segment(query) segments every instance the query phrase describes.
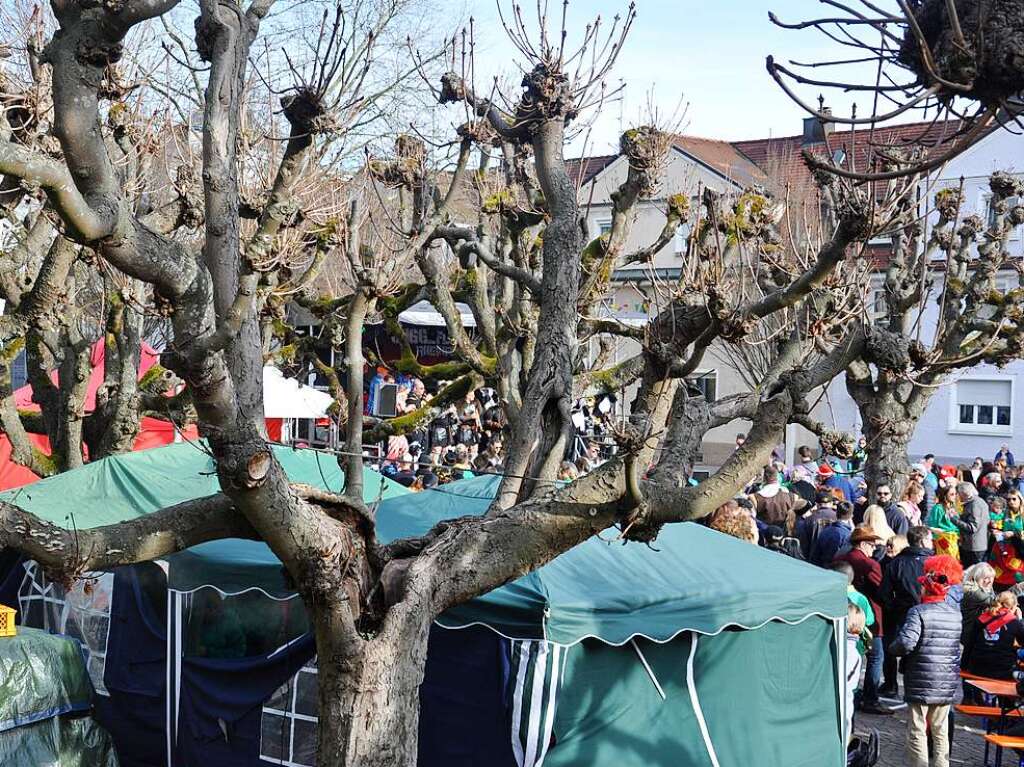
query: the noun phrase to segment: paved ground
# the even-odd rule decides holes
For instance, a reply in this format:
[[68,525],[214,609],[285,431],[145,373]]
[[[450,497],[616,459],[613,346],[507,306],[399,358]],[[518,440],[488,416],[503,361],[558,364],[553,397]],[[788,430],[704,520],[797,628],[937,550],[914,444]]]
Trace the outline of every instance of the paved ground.
[[[907,765],[905,746],[907,726],[906,708],[902,708],[891,716],[874,716],[858,713],[855,727],[858,732],[864,732],[870,729],[878,729],[880,738],[880,759],[877,767],[903,767]],[[981,726],[980,720],[970,718],[958,717],[951,756],[951,765],[964,765],[968,767],[982,767],[984,741],[977,732]],[[1012,759],[1004,758],[1004,766],[1014,763]],[[972,732],[964,729],[965,726],[976,731]]]

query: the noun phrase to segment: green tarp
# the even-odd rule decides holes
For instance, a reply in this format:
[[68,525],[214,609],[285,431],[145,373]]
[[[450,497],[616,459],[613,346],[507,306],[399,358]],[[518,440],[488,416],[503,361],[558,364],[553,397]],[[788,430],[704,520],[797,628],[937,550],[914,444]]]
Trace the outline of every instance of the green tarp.
[[[84,467],[0,494],[0,500],[11,502],[56,525],[81,529],[101,526],[135,518],[172,505],[219,492],[214,464],[203,443],[184,443],[124,454],[89,463]],[[230,593],[256,587],[278,598],[290,594],[283,577],[280,563],[265,544],[256,541],[228,540],[204,544],[169,557],[169,587],[185,591],[208,585]],[[344,476],[334,456],[313,450],[274,446],[273,452],[292,481],[336,492],[343,490]],[[364,499],[369,503],[410,493],[405,487],[367,468],[364,473]]]
[[70,712],[87,711],[91,705],[92,685],[88,676],[81,646],[75,640],[34,629],[19,628],[16,636],[0,638],[0,733]]
[[[67,527],[92,528],[139,517],[165,507],[220,492],[214,464],[202,441],[181,443],[111,457],[89,463],[78,469],[41,480],[26,486],[0,493],[0,499],[14,504],[52,523]],[[339,493],[343,487],[343,474],[334,456],[313,450],[273,446],[273,450],[292,482],[306,484]],[[368,502],[408,493],[407,488],[367,469],[364,474],[365,498]]]
[[57,717],[0,734],[0,763],[5,767],[118,767],[119,763],[113,743],[108,733],[90,717],[73,718]]

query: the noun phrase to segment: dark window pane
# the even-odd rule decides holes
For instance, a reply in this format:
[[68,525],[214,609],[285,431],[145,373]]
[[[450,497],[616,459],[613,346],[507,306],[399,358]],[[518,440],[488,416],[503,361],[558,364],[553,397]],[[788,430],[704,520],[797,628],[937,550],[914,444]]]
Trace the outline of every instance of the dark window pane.
[[292,760],[295,764],[311,767],[316,766],[316,759],[317,723],[296,719],[294,723],[294,734]]
[[993,406],[987,405],[979,405],[978,408],[977,423],[980,424],[989,425],[993,424]]
[[974,423],[974,405],[961,405],[959,407],[959,422],[962,424],[970,424]]
[[998,406],[996,409],[996,413],[997,425],[1008,426],[1011,424],[1011,408],[1008,406]]
[[287,760],[289,755],[289,745],[288,741],[289,735],[288,721],[285,717],[264,713],[262,717],[261,732],[261,742],[260,755],[272,759]]
[[304,715],[314,716],[318,715],[318,676],[314,673],[300,671],[297,677],[295,712]]

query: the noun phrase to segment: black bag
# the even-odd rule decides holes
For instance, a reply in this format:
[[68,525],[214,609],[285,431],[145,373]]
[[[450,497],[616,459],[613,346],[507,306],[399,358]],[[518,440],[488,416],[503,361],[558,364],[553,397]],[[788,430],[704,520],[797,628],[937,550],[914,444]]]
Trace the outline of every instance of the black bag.
[[847,767],[874,767],[879,757],[879,736],[877,730],[873,730],[866,741],[858,737],[854,737],[849,744],[847,752]]

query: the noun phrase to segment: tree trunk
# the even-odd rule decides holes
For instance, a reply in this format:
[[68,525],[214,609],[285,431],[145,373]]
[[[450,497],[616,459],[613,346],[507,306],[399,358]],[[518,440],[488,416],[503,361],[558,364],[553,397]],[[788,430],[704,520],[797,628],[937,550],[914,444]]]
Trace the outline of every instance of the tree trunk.
[[364,358],[362,348],[364,323],[368,312],[372,310],[373,303],[362,290],[357,290],[352,296],[346,326],[346,361],[347,383],[346,387],[347,405],[346,435],[343,458],[341,462],[345,476],[345,495],[358,502],[363,500],[363,461],[362,457],[363,441],[364,381]]
[[892,490],[894,499],[899,499],[906,484],[911,465],[908,448],[924,408],[920,407],[909,407],[901,403],[892,392],[877,395],[871,402],[861,407],[862,431],[867,443],[864,473],[868,486],[869,498],[873,500],[878,486],[888,484]]
[[536,351],[523,396],[521,410],[514,425],[507,452],[506,471],[495,503],[502,508],[509,508],[518,500],[531,494],[537,477],[553,480],[572,430],[571,415],[574,364],[578,345],[576,330],[581,269],[580,260],[581,238],[575,187],[567,175],[563,157],[564,123],[560,118],[543,122],[537,128],[533,141],[537,172],[550,216],[542,247],[543,273]]
[[[415,767],[418,753],[419,691],[425,668],[429,621],[418,621],[407,625],[405,630],[390,631],[386,629],[371,640],[348,637],[333,617],[331,609],[320,609],[315,617],[318,659],[319,702],[318,765],[324,767]],[[349,610],[348,603],[342,602],[335,610]]]

